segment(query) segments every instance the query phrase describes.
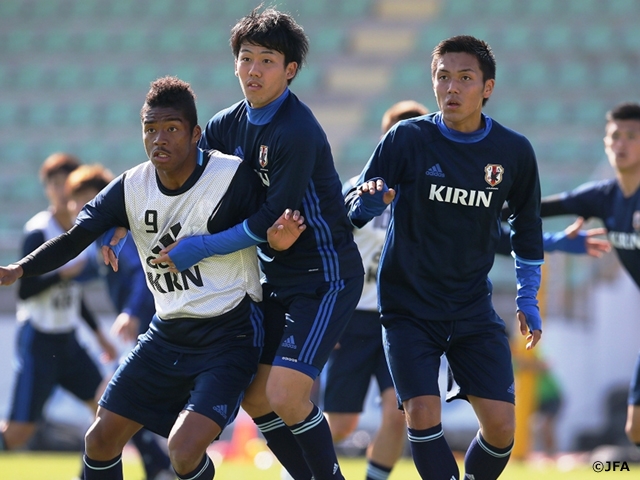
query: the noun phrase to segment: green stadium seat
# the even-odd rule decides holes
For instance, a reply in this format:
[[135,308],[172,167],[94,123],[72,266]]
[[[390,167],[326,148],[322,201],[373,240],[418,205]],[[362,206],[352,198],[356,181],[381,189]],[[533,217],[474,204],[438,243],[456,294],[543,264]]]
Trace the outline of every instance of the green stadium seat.
[[7,20],[17,19],[22,13],[21,9],[25,4],[19,1],[2,1],[0,4],[0,18]]
[[89,19],[96,18],[100,17],[102,13],[99,9],[100,2],[93,0],[78,0],[70,3],[69,8],[69,16],[74,18],[81,19]]
[[600,0],[564,0],[562,7],[564,9],[572,16],[577,15],[593,15],[598,13],[600,4],[607,3],[608,0],[604,1]]
[[621,38],[619,46],[624,48],[628,52],[632,52],[635,56],[640,49],[640,31],[636,28],[635,24],[634,24],[623,29],[620,33]]
[[185,9],[185,16],[188,18],[215,18],[221,13],[222,9],[220,5],[220,1],[214,2],[210,0],[189,0],[180,7]]
[[[9,100],[4,100],[0,109],[0,129],[9,127],[14,126],[19,123],[19,117],[21,110],[21,105],[19,101]],[[1,153],[4,154],[4,146]]]
[[608,106],[604,101],[596,98],[588,98],[580,101],[574,104],[573,115],[570,121],[572,124],[589,126],[594,125],[603,125]]
[[528,14],[536,16],[549,16],[546,18],[553,18],[557,12],[560,7],[560,4],[558,4],[557,0],[536,0],[527,2],[526,3],[526,12],[524,12],[524,17]]
[[527,60],[526,63],[519,65],[519,73],[517,76],[517,84],[526,88],[541,88],[546,84],[549,77],[547,70],[547,66],[544,62],[540,61]]
[[565,51],[573,46],[573,34],[569,23],[563,23],[549,24],[539,29],[539,33],[540,37],[536,45],[541,48],[549,52],[556,52]]
[[502,16],[508,16],[513,17],[516,12],[518,3],[517,0],[489,0],[486,4],[486,12],[491,16],[497,15]]
[[130,102],[118,101],[106,105],[103,114],[102,122],[107,126],[111,127],[115,126],[138,127],[140,119],[139,113],[142,102],[138,106]]
[[324,17],[331,13],[331,7],[327,0],[315,0],[309,1],[295,2],[295,11],[290,12],[294,14],[294,18],[298,18],[297,17],[296,13],[300,12],[299,13],[302,18],[309,17],[315,18],[320,17]]
[[252,0],[222,0],[221,12],[224,18],[228,19],[231,25],[235,24],[236,21],[250,13],[259,3]]
[[371,0],[350,0],[346,1],[338,2],[339,7],[338,10],[338,16],[343,17],[341,16],[355,17],[364,15],[370,10],[372,2]]
[[323,54],[328,53],[340,52],[344,50],[346,39],[346,33],[345,29],[337,26],[327,26],[309,33],[310,43],[310,54],[319,53]]
[[453,0],[444,2],[444,15],[451,18],[463,16],[469,16],[473,15],[476,10],[477,4],[476,0]]
[[399,89],[410,87],[415,87],[426,86],[426,88],[430,88],[431,80],[430,66],[425,62],[421,62],[417,63],[406,63],[398,67],[395,71],[393,85]]
[[81,65],[75,64],[58,64],[55,71],[53,73],[53,83],[56,88],[63,90],[74,90],[86,85],[87,73],[85,69]]
[[580,48],[592,52],[609,52],[615,47],[614,34],[610,25],[602,24],[598,24],[582,29],[579,44]]
[[114,63],[101,63],[90,68],[88,75],[88,85],[89,87],[102,90],[114,88],[122,84],[124,80],[122,71],[119,65]]
[[501,28],[499,39],[491,45],[496,50],[502,50],[511,52],[525,51],[530,48],[532,40],[532,32],[530,26],[519,23],[512,23]]
[[188,51],[189,47],[188,36],[187,32],[181,28],[166,28],[154,35],[151,44],[153,45],[153,49],[167,54]]
[[[454,35],[463,34],[463,32],[447,22],[436,22],[425,25],[419,34],[416,46],[419,51],[430,54],[438,43],[442,40],[450,37]],[[424,60],[430,62],[430,60],[426,59]]]
[[177,14],[182,7],[182,2],[174,2],[174,0],[154,0],[149,2],[144,10],[145,14],[153,18],[167,19],[171,18]]
[[160,65],[156,64],[139,64],[133,66],[128,85],[133,88],[146,92],[149,88],[150,83],[160,77],[171,73],[161,69]]
[[54,30],[50,30],[48,35],[44,35],[42,40],[39,44],[39,50],[51,54],[64,53],[76,49],[78,44],[77,35],[69,31],[57,28]]
[[566,121],[566,107],[563,102],[556,98],[547,98],[543,99],[539,99],[529,106],[529,117],[534,123],[544,125],[559,125]]
[[508,126],[511,128],[514,124],[521,123],[523,118],[529,117],[529,113],[525,111],[521,102],[515,99],[511,99],[508,101],[502,100],[499,102],[490,101],[484,109],[489,116],[497,121],[501,124]]
[[23,90],[38,89],[48,81],[48,69],[43,65],[35,62],[23,65],[18,70],[14,82],[16,89]]
[[144,29],[138,26],[137,28],[127,29],[123,31],[119,34],[119,47],[121,52],[134,52],[138,53],[146,51],[149,40],[149,33]]
[[47,127],[54,126],[58,120],[59,112],[59,107],[57,103],[49,101],[42,101],[30,105],[27,110],[26,122],[29,127]]
[[[129,0],[110,0],[104,4],[107,8],[106,15],[115,18],[136,18],[134,17],[141,5],[146,5],[146,3],[136,2]],[[131,28],[135,29],[138,24],[134,23]]]
[[292,91],[298,92],[311,91],[317,89],[320,79],[319,68],[314,65],[304,65],[291,84]]
[[34,31],[26,28],[4,33],[2,36],[2,42],[0,45],[0,51],[4,51],[10,54],[19,55],[30,51],[36,44],[36,36]]
[[112,50],[115,37],[113,33],[104,29],[95,28],[90,31],[78,36],[78,42],[77,49],[85,53],[96,54],[108,52]]
[[57,18],[60,12],[60,5],[58,0],[48,0],[46,1],[39,1],[31,2],[29,6],[25,11],[25,13],[28,13],[29,17],[36,18]]
[[630,15],[635,14],[637,15],[640,11],[640,6],[636,0],[608,0],[605,2],[607,10],[610,15],[627,17]]
[[229,58],[232,59],[229,41],[230,29],[225,29],[212,25],[204,29],[199,29],[195,32],[191,32],[188,41],[187,48],[190,50],[194,49],[197,51],[210,55],[216,53],[220,53],[229,55]]
[[97,120],[98,114],[93,104],[88,102],[79,102],[75,103],[67,103],[62,116],[62,120],[64,124],[73,127],[80,127],[90,125]]
[[599,85],[606,89],[614,88],[628,85],[629,81],[635,76],[632,73],[632,68],[629,63],[621,60],[613,60],[611,61],[604,62],[600,65],[599,70],[598,79]]
[[551,67],[558,70],[558,74],[557,78],[560,86],[566,88],[585,88],[588,84],[593,75],[592,69],[586,63],[574,60],[562,61],[557,67]]

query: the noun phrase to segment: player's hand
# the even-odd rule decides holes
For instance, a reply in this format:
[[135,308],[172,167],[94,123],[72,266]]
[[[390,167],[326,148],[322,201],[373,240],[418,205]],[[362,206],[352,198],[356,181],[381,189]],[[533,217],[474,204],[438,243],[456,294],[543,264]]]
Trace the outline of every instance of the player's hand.
[[140,321],[136,316],[121,312],[116,318],[111,328],[111,333],[115,336],[120,338],[126,342],[135,342],[138,336]]
[[104,264],[108,266],[110,265],[115,273],[118,271],[118,260],[117,256],[112,247],[114,247],[122,240],[127,236],[128,232],[124,227],[116,227],[114,234],[108,244],[101,247],[101,251],[103,258]]
[[20,278],[21,278],[23,274],[23,270],[21,266],[12,264],[5,267],[0,267],[0,285],[7,286],[12,284]]
[[[585,247],[587,254],[594,257],[599,258],[605,253],[611,252],[611,245],[608,240],[595,237],[602,236],[606,236],[607,232],[606,228],[596,228],[592,229],[586,230]],[[564,231],[568,238],[573,239],[577,237],[583,227],[584,221],[584,217],[578,217],[575,222],[567,227]]]
[[527,323],[526,316],[521,310],[518,310],[516,314],[521,334],[526,337],[527,344],[526,345],[526,349],[529,350],[535,347],[540,340],[541,339],[542,331],[537,329],[531,331]]
[[96,336],[99,344],[103,351],[100,357],[103,363],[107,363],[116,360],[118,356],[117,350],[113,344],[101,331],[97,331]]
[[169,245],[160,251],[160,255],[149,262],[162,268],[169,268],[170,273],[179,273],[173,262],[169,256],[169,252],[175,248],[182,239],[178,239],[177,241]]
[[387,189],[384,179],[378,178],[379,179],[366,181],[357,187],[358,195],[362,196],[366,194],[374,195],[378,192],[384,192],[383,196],[383,200],[386,205],[390,204],[394,200],[396,193],[394,189],[390,188]]
[[296,210],[286,209],[284,212],[267,231],[267,240],[270,246],[273,250],[280,251],[286,250],[292,246],[306,228],[304,221],[304,217]]

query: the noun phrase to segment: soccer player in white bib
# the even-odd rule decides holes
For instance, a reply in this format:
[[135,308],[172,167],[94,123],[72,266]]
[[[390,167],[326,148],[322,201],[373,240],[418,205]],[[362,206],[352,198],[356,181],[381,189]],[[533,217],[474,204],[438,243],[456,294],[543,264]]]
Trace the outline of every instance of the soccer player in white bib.
[[[142,136],[149,160],[125,172],[114,180],[83,208],[70,231],[49,241],[32,254],[7,267],[0,267],[0,285],[9,285],[20,277],[42,274],[68,261],[113,227],[126,227],[133,237],[154,299],[157,313],[146,332],[113,377],[100,401],[96,418],[85,437],[85,480],[123,479],[121,456],[124,445],[143,426],[168,438],[169,455],[179,479],[212,480],[216,470],[205,450],[235,417],[243,394],[256,372],[264,335],[260,302],[262,292],[255,248],[251,247],[226,255],[210,257],[179,273],[170,273],[168,265],[153,261],[163,248],[183,236],[215,232],[228,228],[255,211],[263,200],[263,191],[258,177],[236,157],[197,148],[202,129],[198,125],[194,94],[189,84],[174,77],[164,77],[153,82],[141,110]],[[304,229],[303,219],[298,213],[287,210],[269,230],[267,239],[275,250],[287,249]]]

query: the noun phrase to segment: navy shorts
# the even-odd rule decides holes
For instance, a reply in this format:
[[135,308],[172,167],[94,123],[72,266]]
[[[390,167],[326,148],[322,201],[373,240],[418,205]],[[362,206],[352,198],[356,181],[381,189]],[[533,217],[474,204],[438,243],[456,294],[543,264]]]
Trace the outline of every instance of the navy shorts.
[[628,405],[640,406],[640,353],[636,361],[635,367],[630,386],[628,400]]
[[75,331],[57,334],[39,332],[27,321],[21,324],[17,333],[17,343],[16,347],[17,365],[10,415],[10,420],[18,422],[35,422],[41,419],[44,406],[56,386],[60,386],[82,401],[89,401],[93,399],[102,380],[102,375],[95,361],[77,341]]
[[139,337],[138,343],[113,376],[99,403],[105,409],[139,423],[148,429],[165,437],[169,434],[181,411],[186,410],[201,414],[211,419],[223,429],[235,418],[244,392],[256,373],[261,350],[249,328],[246,334],[238,334],[236,329],[231,335],[218,337],[213,345],[190,349],[170,344],[151,330]]
[[[364,404],[372,376],[376,378],[380,392],[393,388],[393,384],[385,356],[382,340],[382,329],[378,312],[355,310],[349,325],[339,341],[339,348],[333,350],[330,356],[323,376],[324,386],[324,403],[323,408],[325,412],[348,413],[362,413]],[[377,335],[363,335],[353,328],[363,322],[370,323],[376,326]]]
[[265,326],[265,345],[260,363],[286,367],[299,371],[315,379],[324,366],[331,352],[347,325],[359,300],[363,285],[363,275],[333,282],[324,282],[316,284],[302,284],[295,286],[279,287],[267,284],[263,285],[263,303]]
[[399,315],[383,314],[383,330],[384,345],[398,397],[400,403],[418,396],[429,395],[440,395],[438,380],[440,357],[445,354],[450,366],[453,378],[461,390],[447,400],[461,398],[466,399],[468,394],[476,397],[515,403],[514,386],[514,378],[509,341],[503,320],[493,311],[485,315],[462,320],[448,321],[435,321],[421,320]]

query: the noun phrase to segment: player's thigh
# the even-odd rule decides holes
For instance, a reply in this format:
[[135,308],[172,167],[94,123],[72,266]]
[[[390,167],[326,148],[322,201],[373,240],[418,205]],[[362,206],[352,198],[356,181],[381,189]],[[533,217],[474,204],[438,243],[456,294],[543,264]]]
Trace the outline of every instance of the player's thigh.
[[476,397],[507,402],[513,404],[515,400],[514,378],[510,346],[504,323],[494,311],[485,315],[468,319],[456,321],[454,333],[446,356],[455,380],[461,389],[454,398],[464,398],[471,395]]
[[308,284],[284,288],[278,287],[275,293],[286,306],[285,328],[273,362],[273,366],[279,366],[299,371],[315,379],[324,365],[349,322],[361,294],[363,278],[360,276],[337,281]]
[[29,322],[24,322],[18,331],[16,351],[17,363],[21,368],[16,369],[9,419],[13,421],[26,423],[35,422],[41,419],[44,406],[58,382],[58,366],[60,355],[60,336],[45,334],[34,329]]
[[60,386],[74,395],[79,399],[88,403],[93,403],[94,399],[102,381],[102,375],[95,361],[88,353],[78,342],[75,336],[70,338],[66,349],[67,353],[60,361]]
[[630,384],[628,399],[628,403],[629,405],[638,407],[640,410],[640,353],[636,360],[634,370]]
[[449,322],[424,321],[400,315],[385,314],[383,318],[383,343],[386,357],[398,398],[401,403],[415,397],[440,395],[438,381],[440,358],[446,347],[446,340],[450,333]]
[[173,427],[168,439],[168,447],[172,457],[179,457],[183,459],[191,457],[196,461],[201,457],[203,453],[212,442],[218,437],[222,430],[219,424],[208,417],[192,411],[185,410],[180,413]]

